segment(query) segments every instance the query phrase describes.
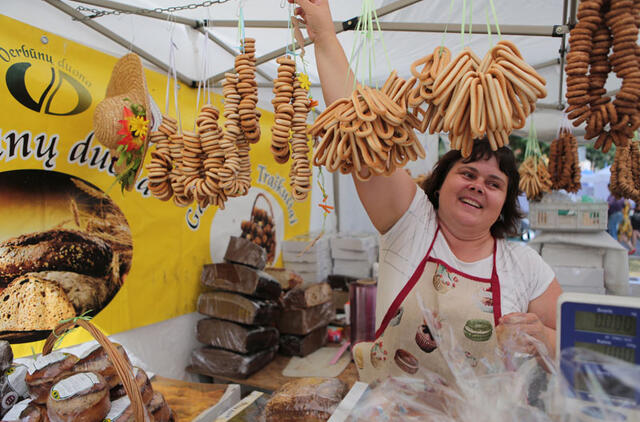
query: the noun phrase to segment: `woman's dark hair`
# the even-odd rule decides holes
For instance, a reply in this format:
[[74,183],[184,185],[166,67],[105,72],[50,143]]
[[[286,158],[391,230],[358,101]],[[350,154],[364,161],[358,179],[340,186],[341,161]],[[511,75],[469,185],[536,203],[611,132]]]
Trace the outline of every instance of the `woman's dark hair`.
[[434,169],[421,186],[436,210],[440,207],[437,194],[450,170],[456,162],[470,163],[495,157],[500,170],[507,176],[508,180],[506,198],[499,218],[491,227],[490,231],[494,238],[502,238],[518,234],[520,220],[523,216],[518,206],[519,184],[519,176],[514,155],[510,148],[503,147],[493,151],[487,138],[474,140],[474,147],[469,157],[463,158],[459,150],[451,150],[441,157],[436,164]]

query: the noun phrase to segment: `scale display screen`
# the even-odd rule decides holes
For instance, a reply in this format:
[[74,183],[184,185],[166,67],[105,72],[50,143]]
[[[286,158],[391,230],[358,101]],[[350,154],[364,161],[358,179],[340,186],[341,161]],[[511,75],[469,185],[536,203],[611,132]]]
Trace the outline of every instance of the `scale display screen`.
[[636,336],[636,328],[637,318],[628,315],[601,313],[582,311],[575,311],[575,330],[615,335]]
[[576,342],[574,347],[582,348],[590,350],[604,354],[612,357],[617,358],[630,363],[635,363],[635,349],[631,348],[600,344],[584,342]]

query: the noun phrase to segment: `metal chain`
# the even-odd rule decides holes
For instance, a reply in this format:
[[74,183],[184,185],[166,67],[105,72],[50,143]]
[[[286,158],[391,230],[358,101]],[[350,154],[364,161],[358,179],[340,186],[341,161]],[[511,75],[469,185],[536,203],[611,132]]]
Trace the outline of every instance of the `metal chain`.
[[91,19],[109,15],[132,14],[159,13],[172,13],[184,10],[191,10],[203,7],[209,7],[215,4],[224,4],[232,0],[208,0],[201,3],[193,3],[182,6],[172,6],[164,8],[160,8],[148,9],[142,8],[131,11],[113,9],[115,10],[102,10],[84,7],[85,6],[79,6],[75,9],[81,12],[88,12],[92,15],[87,15],[84,19]]

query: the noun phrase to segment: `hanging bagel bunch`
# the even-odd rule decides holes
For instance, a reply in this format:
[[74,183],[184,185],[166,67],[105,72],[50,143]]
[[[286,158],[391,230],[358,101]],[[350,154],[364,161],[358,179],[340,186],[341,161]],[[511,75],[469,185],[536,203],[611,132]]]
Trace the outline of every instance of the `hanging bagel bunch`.
[[408,100],[409,93],[418,78],[413,77],[407,80],[397,76],[397,72],[393,71],[380,90],[358,84],[349,98],[340,99],[331,104],[315,121],[309,132],[313,137],[318,136],[322,139],[314,150],[313,164],[317,166],[324,165],[330,172],[339,171],[344,174],[352,173],[360,180],[367,180],[374,174],[380,175],[393,173],[395,169],[403,167],[408,161],[426,157],[423,147],[412,130],[421,125],[416,118],[409,119]]
[[552,182],[551,177],[542,157],[538,155],[531,155],[523,161],[518,170],[520,176],[519,185],[519,189],[525,193],[528,200],[533,201],[540,200],[543,194],[551,191],[552,187]]
[[304,87],[301,82],[300,76],[296,74],[296,61],[289,56],[285,55],[275,60],[279,64],[277,77],[274,81],[273,92],[275,96],[272,102],[275,114],[272,129],[271,151],[276,162],[284,165],[291,157],[292,161],[289,175],[293,198],[298,201],[304,201],[311,190],[311,169],[309,161],[309,153],[307,119],[310,109],[310,101],[308,97],[308,87]]
[[209,103],[202,106],[196,119],[196,132],[186,131],[179,133],[177,120],[163,115],[163,121],[158,131],[150,133],[150,141],[156,143],[156,148],[151,154],[151,161],[146,167],[149,172],[149,187],[153,196],[164,201],[172,198],[175,204],[182,207],[190,205],[195,200],[202,209],[212,205],[224,209],[227,198],[246,195],[251,184],[250,144],[258,141],[261,135],[259,123],[260,113],[257,109],[257,84],[255,80],[255,39],[245,38],[241,47],[243,52],[235,58],[235,73],[226,73],[223,84],[224,108],[224,131],[218,124],[219,110]]
[[149,138],[149,142],[157,147],[150,153],[151,159],[146,168],[148,172],[149,184],[148,184],[150,193],[155,197],[163,201],[168,201],[173,196],[173,192],[170,181],[169,176],[172,170],[172,165],[169,136],[177,133],[177,120],[163,114],[161,124],[157,131],[150,132]]
[[524,127],[527,116],[534,111],[536,101],[546,96],[545,80],[531,66],[526,63],[516,46],[511,41],[501,40],[480,60],[470,48],[465,48],[455,59],[450,60],[450,51],[444,47],[437,47],[432,54],[414,62],[411,69],[414,76],[418,78],[419,83],[409,95],[409,104],[414,107],[418,107],[422,99],[428,104],[420,129],[429,129],[429,133],[448,132],[452,149],[461,150],[463,157],[469,156],[473,147],[473,140],[486,135],[494,150],[508,144],[508,137],[512,130]]
[[577,138],[568,130],[564,128],[560,130],[557,138],[550,143],[549,162],[549,171],[551,178],[553,190],[565,189],[567,192],[574,193],[578,192],[581,188],[581,171],[579,161],[577,146]]
[[615,151],[614,162],[610,169],[611,174],[609,186],[611,193],[620,198],[629,198],[636,202],[640,201],[640,150],[637,141],[630,141],[625,145],[617,146]]
[[[616,148],[610,184],[612,191],[628,198],[640,198],[640,186],[635,182],[640,176],[638,166],[631,159],[637,148],[630,140],[640,125],[640,111],[638,107],[640,96],[640,48],[637,43],[640,20],[640,2],[629,0],[587,0],[580,3],[577,14],[578,22],[570,33],[569,44],[570,50],[567,56],[567,111],[575,126],[586,123],[586,139],[596,139],[594,147],[607,153],[614,144]],[[605,83],[611,69],[623,83],[613,99],[606,95]]]
[[[578,22],[571,31],[569,41],[570,50],[567,56],[567,97],[569,117],[575,127],[586,121],[586,139],[598,138],[593,147],[608,152],[612,145],[626,146],[634,131],[640,127],[640,117],[637,101],[640,96],[640,69],[638,65],[638,5],[631,0],[587,0],[580,3],[577,14]],[[612,69],[623,82],[613,101],[606,93],[605,85],[608,75]],[[614,51],[609,54],[612,46]]]

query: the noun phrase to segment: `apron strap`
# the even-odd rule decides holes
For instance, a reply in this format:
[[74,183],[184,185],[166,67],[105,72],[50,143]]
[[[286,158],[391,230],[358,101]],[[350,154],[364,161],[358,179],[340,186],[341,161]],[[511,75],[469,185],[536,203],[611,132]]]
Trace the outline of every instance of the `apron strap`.
[[493,309],[494,321],[494,325],[497,327],[500,319],[502,315],[501,312],[501,299],[500,284],[497,271],[496,259],[497,255],[497,239],[494,238],[493,262],[493,266],[491,278],[491,286]]

